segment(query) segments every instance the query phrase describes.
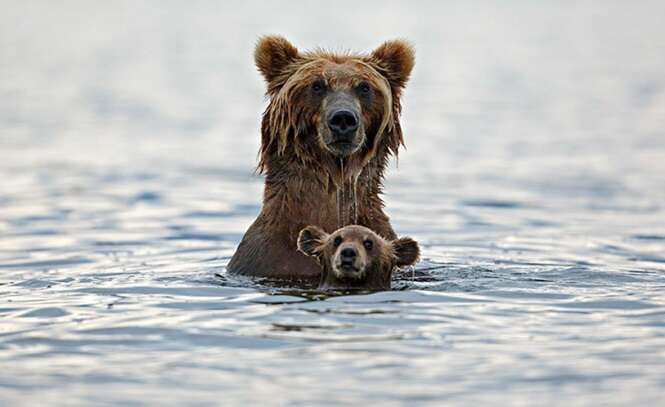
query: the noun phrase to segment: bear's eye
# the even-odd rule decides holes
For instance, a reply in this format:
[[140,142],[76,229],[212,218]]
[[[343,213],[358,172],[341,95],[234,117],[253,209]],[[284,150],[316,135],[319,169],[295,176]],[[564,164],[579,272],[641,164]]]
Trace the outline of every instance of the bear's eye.
[[373,243],[372,241],[368,239],[363,242],[363,244],[366,250],[371,251],[373,247]]
[[335,237],[335,238],[333,242],[335,247],[339,246],[342,242],[342,238],[339,236]]
[[311,88],[314,93],[319,94],[323,93],[323,92],[325,89],[325,85],[322,81],[318,80],[313,83],[312,82]]
[[358,87],[358,90],[363,94],[369,94],[371,90],[371,89],[370,85],[366,82],[362,82]]

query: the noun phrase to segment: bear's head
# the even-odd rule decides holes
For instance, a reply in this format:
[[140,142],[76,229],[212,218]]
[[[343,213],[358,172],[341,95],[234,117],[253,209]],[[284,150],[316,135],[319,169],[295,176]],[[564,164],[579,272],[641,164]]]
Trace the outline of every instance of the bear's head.
[[306,255],[315,257],[322,267],[321,289],[351,289],[384,290],[390,289],[392,272],[395,267],[403,267],[415,264],[418,260],[420,251],[417,242],[407,236],[391,241],[387,241],[366,227],[355,225],[349,225],[329,234],[315,226],[308,226],[301,231],[298,238],[298,249]]
[[262,139],[259,168],[263,173],[267,171],[272,157],[288,154],[307,165],[316,164],[339,163],[341,158],[361,169],[381,147],[388,153],[396,154],[403,141],[399,118],[401,109],[400,96],[414,65],[414,50],[408,43],[398,40],[386,42],[368,54],[336,53],[320,50],[302,53],[284,38],[276,36],[268,36],[260,38],[255,51],[255,63],[267,82],[267,93],[271,101],[264,114],[262,125]]

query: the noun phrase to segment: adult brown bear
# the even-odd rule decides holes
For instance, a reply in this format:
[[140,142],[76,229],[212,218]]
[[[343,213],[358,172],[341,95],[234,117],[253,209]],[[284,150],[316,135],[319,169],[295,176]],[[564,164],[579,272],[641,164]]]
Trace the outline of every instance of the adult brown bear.
[[255,63],[267,82],[267,94],[270,100],[262,120],[259,171],[266,175],[262,211],[247,231],[228,265],[228,272],[261,277],[297,279],[318,281],[320,269],[315,260],[297,251],[297,236],[306,225],[316,225],[328,231],[353,223],[368,227],[386,239],[395,239],[395,234],[384,211],[381,198],[383,173],[390,155],[396,155],[403,140],[399,119],[401,109],[400,96],[414,65],[414,51],[408,43],[399,40],[386,42],[369,54],[335,53],[322,50],[301,53],[283,37],[269,36],[260,39],[255,49]]

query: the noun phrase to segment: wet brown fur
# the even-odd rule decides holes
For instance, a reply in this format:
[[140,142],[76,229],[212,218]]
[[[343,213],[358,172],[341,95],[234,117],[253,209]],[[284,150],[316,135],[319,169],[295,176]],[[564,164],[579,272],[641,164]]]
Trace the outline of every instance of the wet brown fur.
[[[328,234],[318,227],[310,226],[301,231],[298,238],[298,250],[307,255],[316,258],[322,269],[321,279],[319,285],[319,289],[335,289],[390,290],[392,273],[395,268],[413,265],[418,261],[420,253],[418,243],[408,237],[404,237],[390,241],[379,236],[369,229],[358,225],[349,225]],[[335,260],[339,250],[351,246],[358,254],[359,262],[363,263],[355,278],[339,276],[335,269]],[[368,239],[372,242],[372,246],[368,249],[363,246]],[[340,239],[339,245],[335,245],[336,236]]]
[[[337,190],[341,188],[347,195],[351,193],[353,184],[357,183],[357,223],[369,227],[385,238],[393,239],[395,234],[383,209],[383,203],[380,197],[384,170],[391,155],[396,155],[403,140],[399,117],[401,111],[400,96],[412,69],[414,60],[412,47],[402,41],[388,41],[369,54],[333,53],[322,50],[301,53],[282,37],[269,36],[260,39],[255,50],[256,65],[266,80],[269,103],[262,120],[258,171],[266,176],[262,210],[255,222],[250,226],[228,266],[230,272],[263,277],[318,279],[319,269],[315,261],[296,251],[296,241],[299,231],[306,225],[318,225],[327,230],[335,230],[339,226],[351,223],[352,203],[349,199],[343,206],[344,218],[338,222]],[[364,144],[340,163],[340,159],[326,149],[317,133],[321,118],[321,106],[308,99],[308,85],[320,78],[332,89],[351,88],[361,81],[367,81],[375,91],[371,104],[363,107],[361,120],[365,131]]]

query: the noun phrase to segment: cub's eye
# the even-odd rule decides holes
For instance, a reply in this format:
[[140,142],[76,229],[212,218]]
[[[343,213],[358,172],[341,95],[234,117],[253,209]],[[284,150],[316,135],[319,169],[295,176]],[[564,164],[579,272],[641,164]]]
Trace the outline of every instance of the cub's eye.
[[313,92],[318,94],[322,93],[325,89],[325,84],[321,81],[315,81],[311,86],[311,88]]
[[339,236],[335,237],[335,238],[333,242],[335,247],[339,246],[342,242],[342,238]]
[[373,247],[373,243],[372,241],[368,239],[363,242],[363,244],[366,250],[371,251]]
[[369,94],[371,90],[371,89],[370,85],[366,82],[362,82],[358,87],[359,91],[363,94]]

